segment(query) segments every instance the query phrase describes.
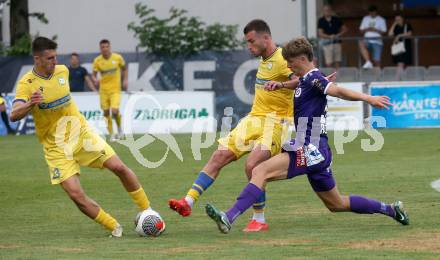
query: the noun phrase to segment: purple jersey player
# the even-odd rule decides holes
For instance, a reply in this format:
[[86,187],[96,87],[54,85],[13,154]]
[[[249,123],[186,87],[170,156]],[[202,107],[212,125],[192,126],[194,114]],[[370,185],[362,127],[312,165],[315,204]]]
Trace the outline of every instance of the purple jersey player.
[[287,179],[306,174],[313,189],[329,210],[333,212],[344,212],[349,211],[361,214],[368,214],[379,213],[393,218],[404,225],[409,225],[409,218],[403,207],[403,203],[399,201],[389,204],[365,197],[356,195],[345,196],[340,194],[336,186],[331,169],[332,154],[328,142],[326,131],[326,125],[327,95],[353,101],[363,101],[375,107],[388,109],[391,104],[389,98],[385,96],[373,96],[353,91],[340,87],[326,79],[320,71],[314,67],[312,46],[306,39],[301,37],[293,40],[286,44],[282,53],[287,62],[290,69],[295,72],[300,79],[298,86],[284,82],[270,82],[266,84],[266,90],[270,91],[280,88],[295,88],[294,122],[297,131],[296,138],[283,146],[284,152],[273,157],[254,168],[250,182],[246,185],[234,204],[226,213],[217,209],[211,204],[206,204],[206,213],[217,223],[219,230],[223,233],[228,233],[234,220],[250,207],[260,196],[264,192],[266,184],[270,181]]

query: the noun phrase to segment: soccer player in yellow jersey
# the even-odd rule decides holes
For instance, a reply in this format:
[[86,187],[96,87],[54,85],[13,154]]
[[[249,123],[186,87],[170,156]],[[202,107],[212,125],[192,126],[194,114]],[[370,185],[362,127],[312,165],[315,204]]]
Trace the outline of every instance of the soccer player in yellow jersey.
[[29,113],[33,115],[37,137],[43,146],[45,158],[49,168],[51,184],[60,184],[69,197],[83,213],[112,232],[112,236],[118,237],[122,236],[122,227],[112,216],[107,213],[93,200],[86,195],[79,182],[80,166],[86,166],[96,168],[106,168],[110,170],[118,177],[133,200],[141,210],[151,209],[149,201],[135,174],[119,158],[111,147],[99,136],[90,129],[85,119],[80,113],[70,94],[68,69],[63,65],[57,65],[56,49],[57,44],[53,41],[44,37],[37,37],[32,44],[34,63],[33,70],[25,74],[18,83],[16,93],[10,118],[13,122],[22,119]]
[[[128,70],[123,57],[119,54],[112,52],[109,40],[104,39],[99,42],[101,55],[95,58],[93,62],[93,73],[92,78],[96,87],[99,86],[100,104],[106,120],[109,134],[112,140],[118,138],[122,138],[121,117],[119,109],[121,97],[121,75],[122,77],[122,87],[126,92],[128,85]],[[118,134],[113,134],[113,127],[112,118],[115,119],[118,130]],[[97,80],[97,74],[100,73],[100,81]]]
[[[299,84],[297,79],[291,79],[292,72],[288,67],[281,53],[281,48],[277,47],[272,39],[269,26],[263,20],[253,20],[246,25],[244,33],[249,51],[256,57],[261,57],[255,84],[255,95],[251,112],[244,118],[240,122],[234,130],[227,136],[218,140],[219,147],[199,174],[185,197],[179,200],[173,198],[169,202],[169,207],[183,216],[189,216],[194,203],[205,190],[212,184],[219,174],[221,168],[249,153],[245,166],[245,173],[250,180],[253,168],[280,152],[283,139],[287,138],[288,123],[293,119],[293,90],[285,88],[281,88],[274,91],[268,91],[264,89],[265,84],[272,81],[283,82],[283,86]],[[253,218],[243,231],[248,232],[254,232],[267,230],[268,226],[264,219],[265,194],[262,194],[253,206],[254,210]]]

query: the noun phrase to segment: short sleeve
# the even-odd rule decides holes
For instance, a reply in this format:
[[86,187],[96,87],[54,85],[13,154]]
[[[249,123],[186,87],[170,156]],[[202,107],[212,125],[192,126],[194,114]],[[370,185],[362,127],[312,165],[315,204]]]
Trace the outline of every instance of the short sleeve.
[[387,30],[386,23],[385,19],[381,17],[382,18],[378,20],[381,22],[379,22],[377,30],[378,29],[382,31],[382,32],[386,32]]
[[83,77],[87,76],[88,74],[88,72],[86,68],[82,67],[81,68]]
[[92,65],[93,69],[93,72],[99,72],[100,71],[99,68],[97,59],[95,58],[93,62],[93,67]]
[[28,102],[30,99],[32,93],[29,92],[31,92],[26,82],[22,80],[20,80],[18,84],[16,89],[16,93],[15,98],[13,102],[14,103],[17,101]]
[[368,18],[367,17],[363,17],[362,22],[361,20],[361,24],[359,28],[360,30],[364,30],[364,29],[368,28],[368,20],[367,22]]
[[120,68],[124,68],[126,65],[124,58],[123,59],[122,55],[119,55],[119,64]]
[[320,71],[315,71],[310,77],[310,83],[312,87],[316,89],[322,94],[326,95],[328,87],[330,86],[331,82],[326,78],[324,76]]

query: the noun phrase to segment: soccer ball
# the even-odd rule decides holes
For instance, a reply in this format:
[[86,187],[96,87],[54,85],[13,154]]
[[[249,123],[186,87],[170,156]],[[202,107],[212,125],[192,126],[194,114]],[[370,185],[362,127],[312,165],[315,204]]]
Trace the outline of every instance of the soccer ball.
[[135,219],[135,231],[141,236],[146,237],[150,236],[155,237],[159,236],[165,229],[165,223],[159,214],[155,211],[151,209],[148,209],[138,213]]

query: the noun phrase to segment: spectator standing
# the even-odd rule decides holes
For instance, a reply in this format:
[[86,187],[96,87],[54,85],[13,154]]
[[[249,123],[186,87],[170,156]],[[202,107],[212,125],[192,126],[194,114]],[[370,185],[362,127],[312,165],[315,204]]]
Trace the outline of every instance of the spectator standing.
[[70,62],[70,66],[68,67],[69,71],[69,79],[70,91],[73,92],[81,92],[85,91],[84,84],[86,82],[89,89],[96,92],[98,91],[96,89],[92,82],[88,72],[84,67],[80,65],[79,55],[76,53],[72,53],[71,55]]
[[365,61],[363,68],[366,69],[372,68],[374,62],[374,66],[380,67],[381,57],[383,46],[383,42],[381,38],[383,34],[387,32],[386,22],[384,18],[378,15],[377,7],[373,5],[368,8],[369,14],[363,18],[359,29],[364,36],[364,40],[359,42],[361,54]]
[[325,5],[323,8],[323,16],[318,21],[318,35],[320,39],[320,44],[322,47],[324,53],[325,63],[327,67],[333,67],[337,70],[339,68],[342,58],[341,42],[338,38],[347,32],[347,28],[339,17],[335,16],[330,5]]
[[398,54],[392,55],[392,59],[394,64],[398,65],[397,76],[399,80],[403,72],[404,68],[412,63],[412,48],[410,39],[405,39],[405,37],[412,36],[413,30],[412,26],[405,20],[402,14],[398,14],[395,16],[395,20],[389,30],[388,35],[394,37],[393,44],[396,44],[400,42],[404,42],[405,51]]

